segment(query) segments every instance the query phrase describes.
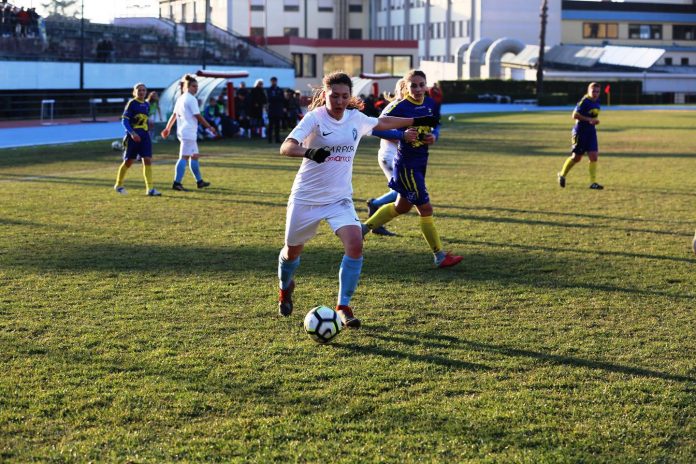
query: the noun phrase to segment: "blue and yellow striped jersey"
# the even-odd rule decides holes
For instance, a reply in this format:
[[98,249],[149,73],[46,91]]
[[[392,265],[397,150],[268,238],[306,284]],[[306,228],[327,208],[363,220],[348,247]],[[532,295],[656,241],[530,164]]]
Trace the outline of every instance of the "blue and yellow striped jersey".
[[[598,118],[600,111],[600,107],[599,100],[595,101],[588,96],[586,94],[577,104],[574,111],[583,116],[591,118]],[[595,126],[587,122],[576,120],[575,126],[578,131],[582,131],[595,132],[596,130]]]

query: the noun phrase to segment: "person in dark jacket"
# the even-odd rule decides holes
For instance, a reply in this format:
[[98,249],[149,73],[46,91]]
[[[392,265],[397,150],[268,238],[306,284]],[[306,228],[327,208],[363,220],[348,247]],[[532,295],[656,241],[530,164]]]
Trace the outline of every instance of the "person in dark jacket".
[[283,91],[277,84],[278,81],[276,77],[270,77],[271,85],[266,91],[268,104],[268,108],[267,112],[269,121],[267,133],[268,141],[270,143],[281,143],[280,136],[280,126],[282,121],[285,116],[285,99]]
[[267,103],[267,98],[266,93],[263,87],[264,83],[262,79],[257,79],[254,86],[249,93],[248,115],[250,122],[250,128],[252,132],[261,136],[261,129],[264,125],[263,120],[263,113],[264,107]]

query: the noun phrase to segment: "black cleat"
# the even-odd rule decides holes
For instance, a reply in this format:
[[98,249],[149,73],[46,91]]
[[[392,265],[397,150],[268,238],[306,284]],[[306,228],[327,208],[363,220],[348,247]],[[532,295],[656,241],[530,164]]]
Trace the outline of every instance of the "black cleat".
[[181,183],[174,181],[172,185],[172,189],[178,191],[187,191],[187,190]]
[[589,187],[590,189],[599,190],[601,190],[605,188],[601,185],[597,183],[592,183]]
[[558,174],[558,181],[559,185],[561,188],[565,188],[566,182],[566,180],[564,176],[559,173]]
[[278,305],[279,313],[282,316],[287,317],[291,315],[293,311],[292,293],[293,293],[295,286],[294,281],[291,281],[289,287],[286,289],[279,289],[279,301]]
[[208,187],[211,185],[210,182],[207,182],[202,179],[198,181],[197,182],[197,188],[200,189]]
[[348,306],[344,305],[339,305],[336,307],[336,311],[340,316],[344,326],[356,329],[361,327],[361,321],[353,315],[352,309]]
[[384,226],[380,226],[380,227],[373,229],[372,232],[374,234],[384,236],[396,236],[397,234],[390,231]]

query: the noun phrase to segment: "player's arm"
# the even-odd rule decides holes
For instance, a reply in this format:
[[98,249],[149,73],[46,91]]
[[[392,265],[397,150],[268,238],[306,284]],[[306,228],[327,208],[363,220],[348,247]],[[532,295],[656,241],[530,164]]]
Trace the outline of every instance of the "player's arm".
[[304,157],[309,159],[318,163],[323,163],[330,154],[330,151],[323,148],[310,148],[302,147],[297,140],[290,138],[286,138],[280,148],[280,154],[289,157]]
[[384,139],[397,142],[403,139],[404,131],[397,129],[387,130],[382,131],[378,130],[373,130],[372,135],[382,139]]
[[208,130],[214,134],[217,134],[216,129],[206,121],[206,119],[199,113],[194,115],[200,124],[201,124]]
[[408,127],[409,126],[423,126],[436,127],[439,123],[439,117],[433,116],[427,116],[412,118],[403,118],[392,116],[379,116],[377,125],[372,130],[388,130]]
[[176,113],[172,113],[164,129],[162,130],[161,135],[165,140],[169,135],[174,123],[176,120]]
[[596,125],[599,124],[599,119],[588,116],[585,116],[581,114],[576,110],[574,110],[572,115],[573,119],[584,122],[586,122],[592,125]]

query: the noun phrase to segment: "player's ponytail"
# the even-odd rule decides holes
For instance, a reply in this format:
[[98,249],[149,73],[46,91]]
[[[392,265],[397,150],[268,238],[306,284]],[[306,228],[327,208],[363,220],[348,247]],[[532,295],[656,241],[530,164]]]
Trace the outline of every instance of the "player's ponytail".
[[[313,90],[312,100],[308,108],[310,111],[326,104],[326,91],[329,90],[332,85],[342,84],[348,86],[352,94],[353,84],[350,76],[342,72],[335,72],[325,76],[322,80],[322,87]],[[356,97],[351,95],[350,100],[347,106],[348,109],[354,109],[363,110],[364,104],[362,100]]]

